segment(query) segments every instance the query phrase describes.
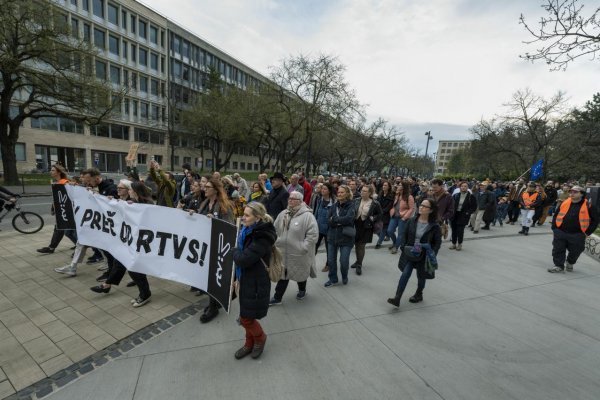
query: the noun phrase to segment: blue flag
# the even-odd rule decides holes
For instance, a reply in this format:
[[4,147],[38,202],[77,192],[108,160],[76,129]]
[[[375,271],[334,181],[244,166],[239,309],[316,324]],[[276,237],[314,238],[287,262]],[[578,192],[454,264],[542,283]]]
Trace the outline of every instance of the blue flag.
[[540,159],[537,163],[532,166],[531,170],[531,174],[530,178],[532,181],[536,181],[538,179],[542,176],[543,176],[543,159]]

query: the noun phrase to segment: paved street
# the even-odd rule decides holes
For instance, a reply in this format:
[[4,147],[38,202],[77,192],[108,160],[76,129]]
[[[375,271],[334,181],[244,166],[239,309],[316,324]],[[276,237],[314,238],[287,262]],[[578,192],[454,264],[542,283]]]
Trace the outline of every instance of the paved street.
[[[448,399],[597,399],[600,388],[596,373],[600,368],[600,306],[594,301],[600,288],[600,264],[583,254],[573,273],[555,275],[545,272],[550,263],[551,236],[548,228],[535,228],[528,238],[515,235],[517,226],[506,226],[475,236],[468,232],[463,252],[450,251],[444,242],[437,279],[428,281],[423,303],[410,304],[407,300],[417,286],[413,276],[399,312],[385,302],[394,292],[399,273],[395,265],[397,258],[385,250],[368,249],[363,276],[350,275],[350,285],[324,289],[325,273],[308,283],[308,297],[302,302],[295,301],[296,285],[291,284],[281,306],[272,308],[263,322],[270,339],[261,360],[235,360],[232,355],[242,343],[243,331],[235,322],[237,303],[230,316],[222,315],[208,325],[199,325],[197,317],[189,318],[144,343],[134,341],[116,360],[99,362],[62,383],[35,389],[52,399],[157,399],[236,398],[242,393],[250,399],[278,398],[303,399],[323,398]],[[42,256],[24,254],[36,245],[15,241],[7,250],[19,264],[8,267],[2,259],[2,311],[10,301],[15,308],[0,313],[2,324],[9,324],[14,313],[26,319],[19,328],[7,327],[0,334],[1,341],[23,349],[17,358],[0,357],[0,365],[8,378],[1,385],[24,386],[67,365],[78,357],[84,357],[138,328],[122,320],[150,323],[152,316],[161,317],[195,300],[179,285],[162,282],[168,289],[159,290],[161,283],[153,279],[155,301],[137,311],[130,308],[126,302],[136,290],[122,288],[106,296],[97,296],[87,290],[96,271],[88,266],[79,278],[63,279],[50,273],[49,259],[66,259],[67,250],[62,255]],[[54,323],[69,331],[77,352],[59,336],[54,338],[48,324]],[[14,377],[14,367],[29,359],[28,379]],[[88,335],[101,335],[107,342],[88,345],[95,340]],[[42,309],[47,321],[39,319],[30,310]],[[34,296],[35,307],[27,305],[25,295]],[[43,360],[55,360],[61,367],[44,370],[55,363]],[[48,233],[34,238],[38,245]],[[127,332],[114,332],[116,324]],[[321,267],[325,256],[318,254]]]

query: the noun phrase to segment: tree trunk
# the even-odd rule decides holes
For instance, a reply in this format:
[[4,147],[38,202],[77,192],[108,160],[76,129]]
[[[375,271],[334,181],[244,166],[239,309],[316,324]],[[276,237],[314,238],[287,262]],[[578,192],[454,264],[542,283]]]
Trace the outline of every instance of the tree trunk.
[[8,123],[0,127],[0,140],[4,179],[4,185],[18,185],[20,184],[18,176],[17,167],[16,163],[17,163],[15,150],[16,146],[16,138],[18,138],[18,127],[14,127],[10,129],[10,135],[6,134],[9,127]]

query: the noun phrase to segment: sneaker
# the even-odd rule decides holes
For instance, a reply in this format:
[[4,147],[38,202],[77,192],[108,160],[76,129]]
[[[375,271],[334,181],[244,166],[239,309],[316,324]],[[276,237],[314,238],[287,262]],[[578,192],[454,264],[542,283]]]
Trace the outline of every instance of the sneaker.
[[398,250],[396,247],[394,247],[390,250],[391,254],[397,254]]
[[352,269],[356,268],[358,265],[358,263],[357,262],[353,263],[350,267]]
[[458,248],[457,247],[455,244],[452,244],[449,248],[450,250],[454,250]]
[[566,271],[571,272],[573,272],[573,264],[571,264],[568,262],[566,262]]
[[562,268],[558,266],[554,266],[554,267],[548,269],[548,272],[553,273],[565,273],[564,268]]
[[458,244],[456,247],[456,249],[457,251],[461,251],[462,249],[462,244]]
[[42,248],[36,250],[36,251],[43,254],[50,254],[54,253],[54,249],[53,249],[49,247],[44,247]]
[[269,303],[269,306],[274,306],[279,305],[283,302],[282,301],[281,299],[277,299],[274,297],[272,297]]
[[296,294],[296,299],[299,300],[303,300],[306,296],[306,291],[298,291],[297,296]]
[[322,272],[328,272],[329,270],[329,266],[327,265],[325,265],[321,271]]
[[375,249],[380,249],[381,248],[381,244],[376,244],[375,247]]
[[108,278],[108,274],[109,273],[105,272],[103,274],[96,278],[96,281],[99,282],[103,282],[107,280]]
[[362,267],[359,265],[357,265],[356,270],[356,274],[358,275],[362,275]]
[[108,265],[109,264],[105,263],[103,264],[96,269],[99,271],[104,271],[108,270]]
[[324,285],[325,288],[338,285],[338,282],[333,282],[330,280],[328,280]]
[[136,301],[132,303],[133,307],[140,307],[150,302],[150,297],[143,299],[140,297],[139,297],[135,300]]
[[98,257],[92,256],[87,259],[86,264],[94,264],[102,261],[105,259],[102,257]]
[[77,275],[77,269],[76,267],[71,265],[72,264],[69,264],[62,267],[53,269],[55,272],[67,275],[73,277]]

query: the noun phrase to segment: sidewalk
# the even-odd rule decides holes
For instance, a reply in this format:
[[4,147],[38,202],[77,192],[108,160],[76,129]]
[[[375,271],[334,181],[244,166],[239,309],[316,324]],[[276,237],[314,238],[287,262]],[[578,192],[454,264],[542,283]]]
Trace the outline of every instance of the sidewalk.
[[[48,396],[51,400],[112,399],[160,399],[235,398],[262,399],[474,399],[597,399],[600,387],[597,377],[600,369],[600,305],[595,300],[600,289],[600,263],[583,254],[572,273],[552,274],[545,271],[550,265],[551,234],[548,227],[535,228],[536,233],[526,237],[516,235],[517,226],[505,226],[477,236],[479,240],[465,240],[463,252],[450,251],[446,241],[440,253],[440,267],[434,280],[427,282],[423,303],[411,304],[407,300],[417,285],[413,276],[398,311],[385,302],[393,294],[398,279],[397,258],[384,249],[367,251],[362,277],[351,271],[349,285],[324,289],[326,274],[319,272],[318,279],[308,281],[308,297],[302,302],[295,300],[296,288],[294,282],[290,285],[281,306],[273,307],[261,322],[269,336],[265,352],[260,360],[234,360],[233,353],[242,344],[243,330],[236,324],[237,302],[229,316],[221,315],[208,325],[202,325],[194,318],[190,318],[154,339],[132,348],[124,355],[97,368]],[[322,266],[325,257],[319,253],[317,265]],[[468,231],[467,239],[475,237]]]
[[143,328],[201,300],[206,300],[194,296],[185,286],[168,281],[150,278],[153,299],[148,305],[136,309],[130,306],[129,300],[137,296],[137,289],[124,287],[129,280],[127,275],[120,287],[114,287],[108,295],[96,294],[88,289],[98,283],[94,279],[102,273],[96,270],[99,265],[81,265],[77,277],[71,278],[55,273],[53,269],[64,265],[71,260],[71,242],[65,238],[55,253],[50,255],[41,255],[34,250],[48,244],[54,226],[50,225],[37,234],[25,235],[10,230],[0,231],[0,399],[10,395],[77,363]]

